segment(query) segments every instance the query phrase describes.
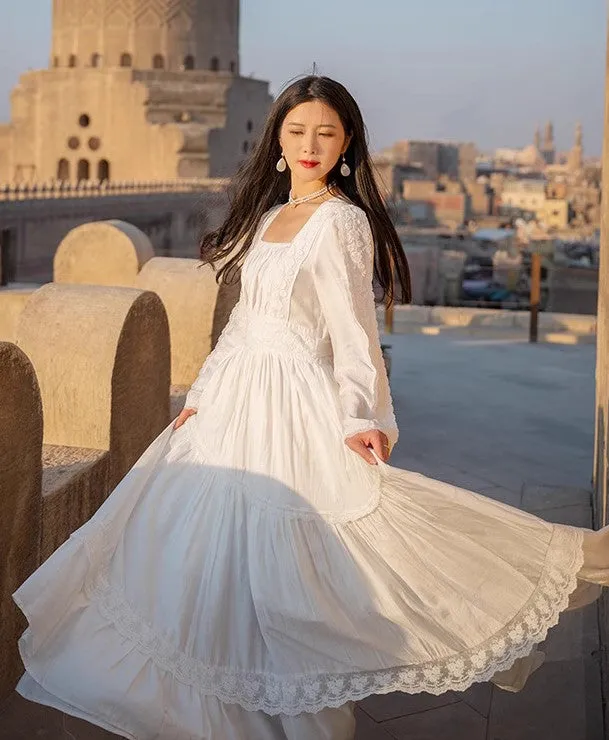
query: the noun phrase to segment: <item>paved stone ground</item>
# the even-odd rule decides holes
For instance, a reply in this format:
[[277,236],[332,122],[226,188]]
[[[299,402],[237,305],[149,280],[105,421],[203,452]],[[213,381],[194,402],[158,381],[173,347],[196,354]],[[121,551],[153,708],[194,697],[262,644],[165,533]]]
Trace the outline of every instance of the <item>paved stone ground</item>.
[[[400,335],[386,338],[393,347],[392,386],[401,435],[391,461],[394,466],[406,467],[532,511],[549,520],[586,526],[591,524],[590,487],[593,441],[594,376],[594,348],[590,346],[527,345],[520,342],[489,339]],[[359,705],[357,740],[603,740],[597,612],[595,605],[565,615],[542,647],[548,658],[519,694],[506,693],[488,684],[477,684],[462,694],[369,697]],[[25,702],[14,696],[0,715],[1,740],[68,740],[59,714]],[[68,717],[65,726],[76,740],[109,740],[114,736]]]

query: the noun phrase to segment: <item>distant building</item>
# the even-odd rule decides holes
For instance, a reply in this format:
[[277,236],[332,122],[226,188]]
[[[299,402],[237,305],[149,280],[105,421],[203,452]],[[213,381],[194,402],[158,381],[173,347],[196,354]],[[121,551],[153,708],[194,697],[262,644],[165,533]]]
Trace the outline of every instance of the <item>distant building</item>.
[[562,230],[568,228],[571,212],[568,191],[564,183],[552,182],[547,182],[541,179],[512,179],[504,182],[501,198],[501,206],[516,211],[522,211],[534,214],[535,219],[546,228],[551,229]]
[[402,192],[403,184],[405,180],[421,180],[426,178],[422,168],[418,166],[413,166],[394,161],[393,158],[385,154],[375,154],[372,157],[376,182],[384,198],[389,199],[394,198]]
[[545,161],[541,153],[534,145],[530,145],[521,149],[500,148],[495,151],[494,158],[494,164],[499,167],[504,166],[512,169],[517,168],[532,171],[542,171],[545,165]]
[[442,175],[454,180],[462,180],[475,179],[477,150],[475,144],[468,143],[415,140],[400,140],[383,154],[397,164],[407,165],[420,168],[427,180],[438,180]]
[[570,208],[569,203],[566,198],[556,199],[547,198],[539,214],[539,220],[548,228],[558,230],[563,230],[567,228],[569,224],[570,214]]
[[50,68],[24,73],[11,96],[12,121],[0,126],[0,182],[111,180],[171,180],[179,178],[229,177],[253,147],[271,103],[267,82],[239,76],[239,0],[55,0],[53,7],[53,33]]
[[545,192],[546,184],[545,180],[539,179],[515,179],[504,181],[501,196],[501,206],[517,210],[527,211],[535,214],[542,213],[545,206],[546,194]]
[[475,181],[476,177],[476,163],[478,152],[476,145],[470,142],[471,143],[462,143],[458,144],[459,156],[459,179],[465,182]]
[[457,183],[451,183],[454,187],[443,188],[439,183],[429,180],[406,180],[403,184],[402,196],[405,202],[408,216],[408,222],[429,225],[437,225],[441,224],[455,228],[465,223],[471,217],[471,196]]

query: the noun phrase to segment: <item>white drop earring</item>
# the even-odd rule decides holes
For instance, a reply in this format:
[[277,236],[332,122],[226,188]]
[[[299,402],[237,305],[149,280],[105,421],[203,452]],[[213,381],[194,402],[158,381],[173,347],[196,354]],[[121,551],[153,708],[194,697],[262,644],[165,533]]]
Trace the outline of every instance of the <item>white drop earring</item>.
[[351,173],[351,170],[348,164],[346,163],[345,158],[345,154],[343,153],[342,157],[343,161],[340,168],[340,172],[344,177],[348,177]]
[[283,151],[281,155],[281,156],[277,163],[276,164],[276,170],[279,172],[283,172],[287,169],[287,164],[283,154]]

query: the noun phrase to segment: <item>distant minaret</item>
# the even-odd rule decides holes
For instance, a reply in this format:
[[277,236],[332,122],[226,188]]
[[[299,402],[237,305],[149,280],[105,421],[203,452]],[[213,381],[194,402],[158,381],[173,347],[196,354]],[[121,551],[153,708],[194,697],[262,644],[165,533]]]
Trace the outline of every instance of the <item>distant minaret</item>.
[[551,121],[548,121],[545,127],[543,146],[541,150],[545,162],[550,165],[555,163],[556,154],[553,125]]
[[575,131],[575,143],[569,154],[568,163],[569,170],[575,173],[581,171],[583,164],[584,153],[583,146],[583,128],[581,123],[578,123]]
[[541,135],[539,126],[537,126],[535,130],[534,139],[534,146],[539,152],[541,149]]

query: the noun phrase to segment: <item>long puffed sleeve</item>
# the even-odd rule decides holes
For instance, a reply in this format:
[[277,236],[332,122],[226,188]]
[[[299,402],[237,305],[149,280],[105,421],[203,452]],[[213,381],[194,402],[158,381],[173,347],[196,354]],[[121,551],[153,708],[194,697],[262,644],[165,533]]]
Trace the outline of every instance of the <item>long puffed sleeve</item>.
[[195,381],[187,394],[185,402],[185,408],[193,408],[198,409],[200,397],[207,380],[224,360],[229,355],[238,347],[243,344],[242,311],[239,300],[233,308],[226,325],[222,331],[214,348],[207,357]]
[[328,328],[334,355],[334,374],[339,387],[339,394],[343,415],[343,431],[345,439],[357,433],[377,428],[385,433],[392,448],[399,436],[394,414],[388,379],[380,345],[372,283],[374,260],[374,247],[371,229],[364,210],[346,203],[331,213],[318,238],[313,266],[313,278],[322,313]]

